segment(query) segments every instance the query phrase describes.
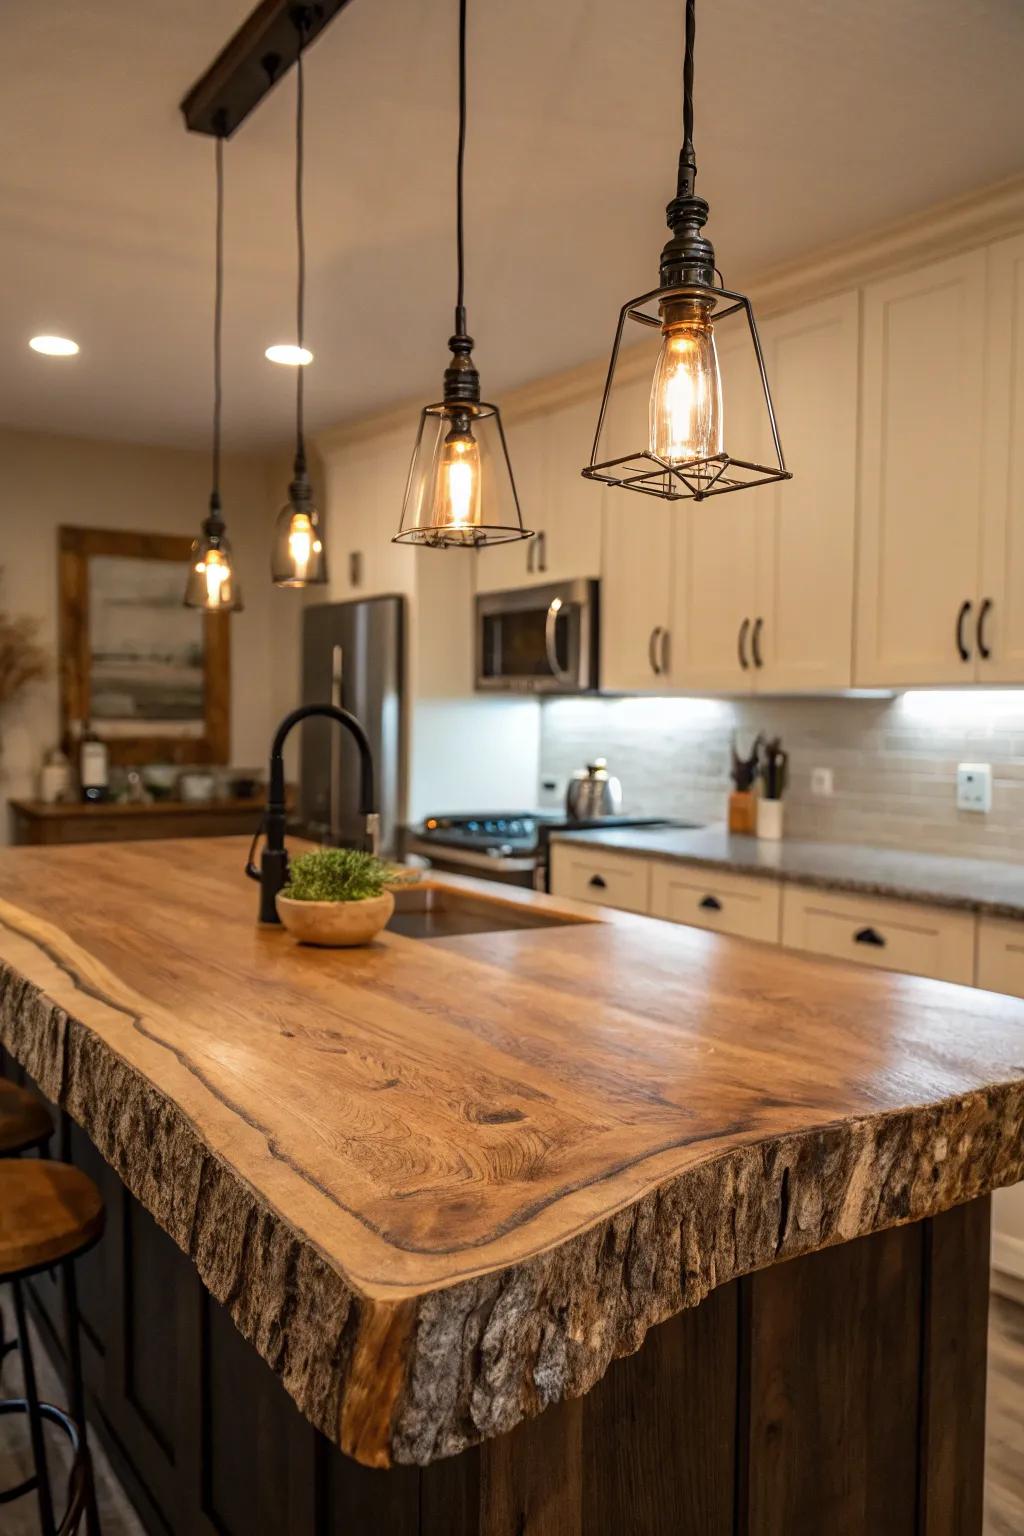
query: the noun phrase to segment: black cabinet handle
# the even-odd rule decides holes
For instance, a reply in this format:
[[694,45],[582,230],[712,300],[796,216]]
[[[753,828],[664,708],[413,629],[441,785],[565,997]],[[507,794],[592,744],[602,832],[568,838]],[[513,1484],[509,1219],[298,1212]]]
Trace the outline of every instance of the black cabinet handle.
[[537,534],[539,570],[542,573],[546,573],[548,569],[547,563],[546,546],[546,531],[542,530]]
[[595,874],[590,877],[588,884],[591,887],[602,889],[607,889],[607,883],[603,876],[599,874]]
[[659,651],[660,673],[667,674],[670,667],[670,633],[667,629],[663,629],[661,636],[661,641]]
[[535,534],[532,538],[527,541],[527,571],[529,575],[535,573],[535,564],[537,549],[537,543],[539,535]]
[[746,644],[750,623],[749,618],[744,618],[739,629],[737,643],[737,650],[739,663],[742,669],[747,670],[750,664],[746,652]]
[[763,619],[759,615],[754,624],[751,639],[751,649],[755,667],[759,669],[763,667],[763,660],[760,648],[760,638],[763,627]]
[[884,948],[887,940],[871,926],[858,930],[853,937],[855,942],[877,948]]
[[698,903],[701,909],[713,911],[722,911],[722,905],[719,899],[712,895],[707,895]]
[[649,638],[648,657],[651,670],[655,675],[660,675],[661,669],[658,657],[658,645],[659,639],[663,632],[663,627],[659,625],[652,630]]
[[985,633],[985,622],[993,606],[993,600],[986,596],[980,607],[977,622],[976,634],[978,651],[982,659],[986,660],[991,658],[991,650],[986,640]]
[[959,656],[962,661],[966,662],[971,659],[971,654],[965,644],[963,636],[963,627],[971,611],[973,605],[970,600],[964,600],[958,612],[956,627],[956,643]]

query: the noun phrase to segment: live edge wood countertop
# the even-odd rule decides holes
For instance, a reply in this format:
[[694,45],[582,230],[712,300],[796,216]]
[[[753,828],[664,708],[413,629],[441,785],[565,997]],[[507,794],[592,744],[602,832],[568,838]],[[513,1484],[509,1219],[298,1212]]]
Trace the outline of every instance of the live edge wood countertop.
[[[1024,1003],[980,991],[803,957],[652,920],[578,907],[579,924],[427,942],[388,933],[365,951],[312,951],[255,924],[256,888],[243,878],[244,839],[211,839],[96,848],[20,849],[0,854],[0,1041],[82,1126],[136,1196],[178,1243],[310,1420],[364,1463],[428,1462],[505,1431],[558,1398],[585,1392],[655,1324],[744,1272],[899,1223],[921,1219],[1024,1176]],[[568,905],[493,885],[508,901]]]

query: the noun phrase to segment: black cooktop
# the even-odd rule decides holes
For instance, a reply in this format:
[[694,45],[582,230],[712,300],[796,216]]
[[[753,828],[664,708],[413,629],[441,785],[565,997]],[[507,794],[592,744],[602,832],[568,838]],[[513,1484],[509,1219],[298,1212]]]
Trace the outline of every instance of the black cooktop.
[[416,836],[422,841],[450,847],[483,852],[496,846],[506,847],[512,852],[528,854],[538,851],[553,830],[583,830],[597,828],[671,826],[680,824],[663,817],[645,817],[622,814],[589,819],[571,818],[559,811],[531,810],[525,811],[440,815],[427,817],[416,831]]

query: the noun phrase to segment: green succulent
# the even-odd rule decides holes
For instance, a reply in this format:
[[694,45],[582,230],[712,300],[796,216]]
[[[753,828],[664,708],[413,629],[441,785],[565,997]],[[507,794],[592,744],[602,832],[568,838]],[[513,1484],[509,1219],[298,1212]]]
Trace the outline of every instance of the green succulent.
[[394,881],[395,868],[373,854],[347,848],[324,848],[304,853],[295,858],[290,865],[290,878],[282,893],[287,898],[302,901],[362,901],[378,897]]

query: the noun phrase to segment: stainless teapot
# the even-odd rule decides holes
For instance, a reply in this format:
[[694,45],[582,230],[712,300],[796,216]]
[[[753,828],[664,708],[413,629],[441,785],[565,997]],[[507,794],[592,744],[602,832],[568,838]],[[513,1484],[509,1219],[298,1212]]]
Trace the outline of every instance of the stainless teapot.
[[598,757],[584,769],[576,772],[569,781],[567,788],[566,803],[567,814],[571,819],[588,820],[619,814],[622,802],[622,792],[620,780],[608,774],[606,760]]

